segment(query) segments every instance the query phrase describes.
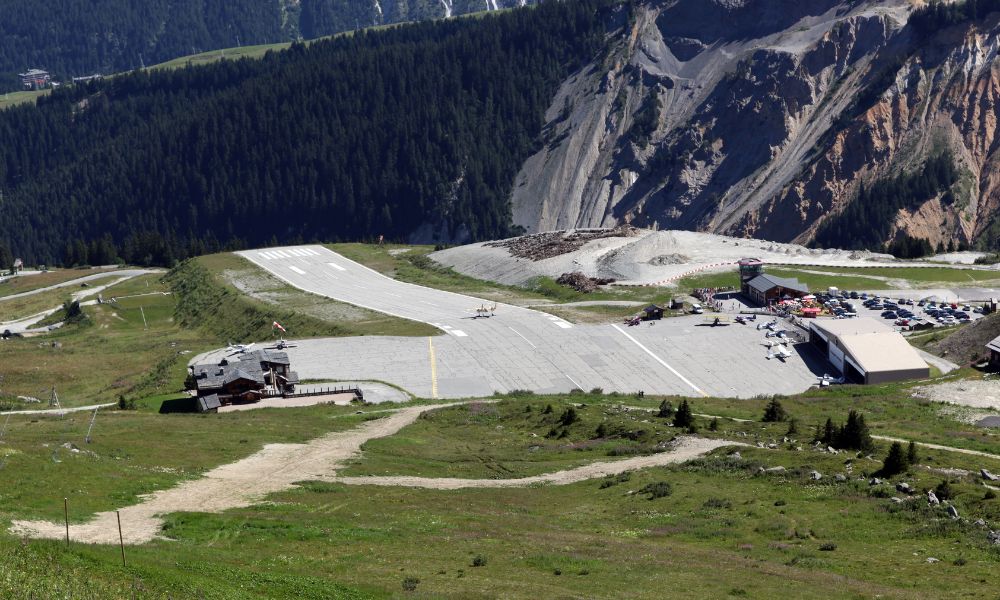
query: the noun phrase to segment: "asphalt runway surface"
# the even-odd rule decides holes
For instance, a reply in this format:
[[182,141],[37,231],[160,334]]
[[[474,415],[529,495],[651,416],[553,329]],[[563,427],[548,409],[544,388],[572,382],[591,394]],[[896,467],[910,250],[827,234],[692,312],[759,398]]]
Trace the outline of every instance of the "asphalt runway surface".
[[[492,308],[494,303],[477,298],[396,281],[316,244],[248,251],[238,253],[294,287],[329,298],[435,326],[443,333],[434,337],[366,337],[296,340],[296,347],[287,349],[293,366],[302,379],[384,381],[424,398],[479,397],[525,389],[540,393],[564,393],[575,389],[691,396],[753,397],[759,395],[801,393],[831,368],[808,344],[792,345],[792,356],[785,360],[767,359],[764,334],[755,327],[736,324],[711,328],[703,316],[675,317],[633,327],[620,324],[576,325],[546,313],[500,303],[490,317],[477,317],[476,308]],[[222,350],[195,358],[200,362],[218,360],[224,354]]]

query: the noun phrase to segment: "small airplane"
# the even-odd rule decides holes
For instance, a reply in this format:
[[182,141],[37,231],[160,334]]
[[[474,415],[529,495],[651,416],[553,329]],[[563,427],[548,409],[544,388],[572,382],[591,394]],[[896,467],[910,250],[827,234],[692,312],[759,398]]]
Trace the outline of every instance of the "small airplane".
[[757,330],[766,329],[773,331],[777,328],[778,324],[777,318],[765,324],[757,323]]
[[788,335],[788,330],[774,330],[768,331],[765,335],[766,338],[776,337],[778,338],[785,339]]
[[819,387],[826,387],[832,384],[842,384],[846,381],[844,377],[840,377],[836,378],[825,373],[822,377],[819,377]]
[[713,327],[720,326],[725,326],[730,324],[728,317],[716,316],[714,317],[706,317],[705,320],[709,325]]
[[624,323],[629,326],[638,326],[641,322],[641,316],[637,316],[625,318]]
[[228,355],[241,354],[251,351],[254,345],[253,343],[247,344],[235,344],[231,343],[227,346],[227,350],[231,353]]
[[747,324],[752,321],[756,321],[756,315],[740,315],[735,318],[735,322],[742,324]]
[[492,307],[488,307],[484,304],[474,310],[476,314],[473,318],[488,318],[494,316],[497,306],[495,302]]
[[782,345],[778,345],[770,350],[766,357],[768,359],[776,358],[783,362],[792,356],[792,354],[786,347]]
[[282,338],[278,338],[280,339],[274,344],[276,345],[267,347],[267,349],[272,349],[283,350],[287,348],[292,348],[297,347],[295,344],[285,340]]

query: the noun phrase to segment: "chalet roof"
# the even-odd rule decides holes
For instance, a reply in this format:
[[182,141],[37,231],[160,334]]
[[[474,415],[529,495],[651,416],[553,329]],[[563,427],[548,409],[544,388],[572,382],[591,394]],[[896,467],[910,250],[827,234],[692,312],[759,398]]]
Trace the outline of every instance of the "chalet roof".
[[221,402],[217,394],[212,394],[210,395],[197,398],[197,406],[198,412],[206,412],[217,409],[221,406]]
[[270,370],[275,365],[291,365],[287,353],[273,350],[264,349],[242,354],[239,359],[231,362],[226,358],[218,363],[197,364],[191,368],[196,381],[197,388],[200,392],[218,390],[233,382],[241,379],[255,382],[262,386],[266,385],[265,372]]
[[1000,335],[986,344],[986,347],[990,350],[996,352],[1000,352]]
[[643,311],[648,313],[655,312],[661,312],[665,309],[654,304],[652,304],[643,309]]
[[768,274],[761,274],[749,281],[748,286],[760,292],[764,293],[776,287],[781,287],[786,289],[804,293],[808,293],[809,291],[807,286],[801,283],[796,278],[783,278]]

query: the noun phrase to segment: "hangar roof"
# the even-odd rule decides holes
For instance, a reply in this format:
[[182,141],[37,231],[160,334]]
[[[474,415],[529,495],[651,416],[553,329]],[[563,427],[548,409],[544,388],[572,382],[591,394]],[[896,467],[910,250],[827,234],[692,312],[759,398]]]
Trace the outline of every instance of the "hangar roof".
[[854,318],[852,319],[824,319],[810,322],[810,327],[821,331],[829,337],[837,338],[844,351],[867,373],[921,369],[928,369],[927,364],[899,332],[872,318]]

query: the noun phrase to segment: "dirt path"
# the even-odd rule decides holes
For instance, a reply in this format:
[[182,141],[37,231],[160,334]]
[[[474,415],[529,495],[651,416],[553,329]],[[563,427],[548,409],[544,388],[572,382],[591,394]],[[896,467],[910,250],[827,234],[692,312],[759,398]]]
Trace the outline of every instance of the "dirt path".
[[567,470],[517,479],[485,479],[429,478],[402,476],[336,477],[337,482],[355,485],[368,485],[414,487],[443,490],[450,490],[468,488],[501,488],[524,487],[541,484],[564,485],[621,473],[627,471],[683,462],[702,456],[719,447],[745,444],[730,441],[692,437],[679,438],[674,448],[666,452],[616,461],[599,462]]
[[[263,499],[266,495],[291,488],[295,482],[306,480],[333,480],[337,469],[343,462],[359,453],[362,444],[371,439],[392,435],[413,422],[423,412],[454,405],[440,404],[404,408],[377,420],[370,421],[348,431],[330,433],[304,444],[271,444],[245,459],[215,468],[199,479],[184,482],[175,487],[146,495],[141,503],[120,509],[124,541],[129,544],[144,544],[159,535],[163,522],[161,515],[182,511],[215,512],[249,506]],[[76,542],[112,544],[119,543],[115,511],[97,513],[88,523],[70,525],[70,539]],[[10,531],[15,535],[37,538],[62,539],[65,535],[65,524],[43,521],[13,521]]]

